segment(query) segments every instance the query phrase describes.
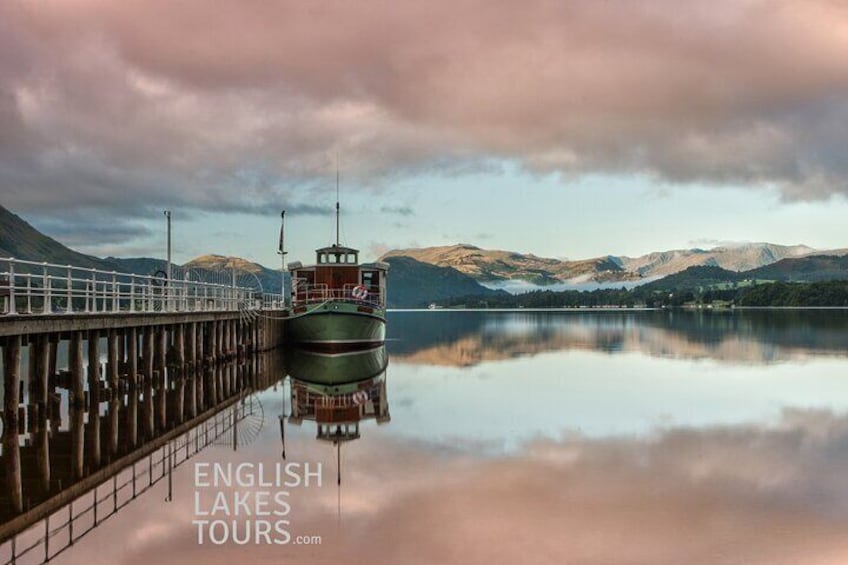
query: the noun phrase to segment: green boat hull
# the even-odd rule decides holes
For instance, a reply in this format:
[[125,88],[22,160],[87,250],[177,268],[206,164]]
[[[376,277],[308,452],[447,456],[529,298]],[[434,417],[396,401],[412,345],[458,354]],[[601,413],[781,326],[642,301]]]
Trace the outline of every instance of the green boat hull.
[[299,313],[295,312],[286,322],[286,339],[291,343],[303,345],[350,347],[363,347],[385,343],[385,311],[377,309],[370,309],[363,311],[362,307],[354,303],[338,302],[328,302]]

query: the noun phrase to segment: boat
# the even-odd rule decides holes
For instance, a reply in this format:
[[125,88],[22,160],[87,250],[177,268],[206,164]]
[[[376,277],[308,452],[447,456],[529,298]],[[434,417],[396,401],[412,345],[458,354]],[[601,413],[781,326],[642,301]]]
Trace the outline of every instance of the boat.
[[387,284],[388,264],[383,262],[359,264],[359,250],[339,244],[339,203],[337,198],[336,207],[336,241],[332,245],[317,249],[315,263],[310,265],[304,265],[300,262],[289,263],[287,267],[291,277],[291,306],[287,313],[286,334],[287,341],[302,346],[331,350],[358,348],[371,348],[385,342]]

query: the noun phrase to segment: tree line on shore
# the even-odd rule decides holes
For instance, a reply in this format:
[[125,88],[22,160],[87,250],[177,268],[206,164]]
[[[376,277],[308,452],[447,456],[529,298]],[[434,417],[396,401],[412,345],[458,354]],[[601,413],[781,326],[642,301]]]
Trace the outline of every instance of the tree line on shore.
[[613,307],[664,307],[668,308],[696,306],[728,307],[732,306],[753,307],[848,307],[848,279],[818,282],[764,282],[748,286],[730,285],[714,287],[703,287],[660,289],[653,285],[629,289],[600,289],[589,291],[566,290],[562,291],[538,290],[516,295],[468,296],[443,300],[437,304],[446,307],[487,308],[551,308],[584,307],[592,308]]

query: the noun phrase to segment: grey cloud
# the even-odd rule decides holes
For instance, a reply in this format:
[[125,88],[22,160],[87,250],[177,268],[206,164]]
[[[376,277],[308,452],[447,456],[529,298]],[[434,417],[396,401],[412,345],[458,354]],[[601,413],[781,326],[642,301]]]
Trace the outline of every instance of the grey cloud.
[[848,130],[847,8],[840,2],[824,0],[788,4],[760,0],[701,3],[660,0],[653,3],[533,0],[529,3],[466,1],[422,5],[378,2],[373,10],[342,2],[319,6],[299,2],[221,1],[212,10],[206,1],[192,0],[153,7],[143,0],[116,3],[7,0],[0,7],[0,183],[5,203],[17,211],[46,213],[76,205],[97,208],[125,218],[148,209],[236,210],[255,214],[286,201],[313,202],[332,193],[336,153],[351,189],[380,188],[400,177],[428,173],[455,175],[498,170],[498,159],[510,160],[533,172],[644,174],[669,183],[739,184],[756,188],[777,187],[787,199],[821,199],[848,192]]
[[380,212],[384,214],[390,214],[404,216],[410,216],[414,214],[414,212],[412,208],[408,206],[389,206],[387,205],[380,208]]

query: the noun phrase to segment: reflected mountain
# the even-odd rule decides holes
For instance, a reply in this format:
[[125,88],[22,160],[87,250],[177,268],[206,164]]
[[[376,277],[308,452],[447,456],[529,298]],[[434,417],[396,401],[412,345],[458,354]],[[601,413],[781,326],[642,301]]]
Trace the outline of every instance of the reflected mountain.
[[555,351],[581,350],[611,353],[637,352],[652,356],[687,359],[711,359],[727,362],[751,364],[774,363],[816,355],[846,356],[844,335],[848,332],[848,310],[735,310],[731,311],[605,311],[490,312],[476,311],[434,312],[395,312],[391,314],[389,349],[395,358],[408,363],[450,366],[471,366],[486,361],[494,361]]

